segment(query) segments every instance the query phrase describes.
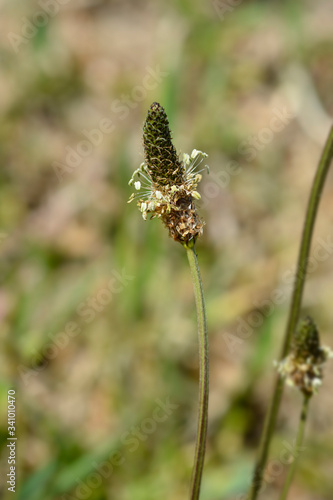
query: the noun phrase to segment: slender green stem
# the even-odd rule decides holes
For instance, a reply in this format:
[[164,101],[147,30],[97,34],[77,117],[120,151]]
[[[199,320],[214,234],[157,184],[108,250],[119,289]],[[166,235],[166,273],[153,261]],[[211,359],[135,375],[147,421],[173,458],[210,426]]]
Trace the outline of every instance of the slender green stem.
[[198,420],[197,435],[194,464],[193,468],[190,499],[195,500],[199,500],[201,481],[204,463],[206,442],[208,417],[209,378],[208,340],[206,321],[206,316],[204,298],[199,268],[194,246],[185,246],[190,266],[194,290],[197,313],[199,345],[199,361],[200,365],[199,390],[199,403]]
[[[296,327],[299,317],[305,282],[312,237],[315,222],[322,191],[333,155],[333,127],[331,127],[314,179],[307,208],[299,254],[295,279],[289,314],[280,360],[282,360],[288,353],[293,333]],[[281,376],[277,376],[275,383],[273,395],[265,421],[252,483],[248,496],[248,500],[256,500],[262,484],[263,475],[266,464],[269,451],[270,442],[272,437],[283,391],[283,380]]]
[[[301,411],[299,424],[297,433],[296,442],[296,451],[298,451],[302,445],[304,434],[305,426],[311,395],[304,395],[302,408]],[[290,486],[292,482],[295,473],[297,462],[297,455],[296,455],[289,469],[280,498],[278,500],[286,500]]]

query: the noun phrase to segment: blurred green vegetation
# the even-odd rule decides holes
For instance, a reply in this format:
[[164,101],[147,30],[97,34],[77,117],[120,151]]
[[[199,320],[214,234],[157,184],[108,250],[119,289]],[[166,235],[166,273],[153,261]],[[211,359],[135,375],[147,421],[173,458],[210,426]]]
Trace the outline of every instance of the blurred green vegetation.
[[[119,500],[186,499],[194,451],[198,379],[196,323],[192,288],[185,252],[169,238],[159,221],[144,222],[133,204],[128,205],[130,176],[143,160],[141,129],[147,108],[157,100],[166,108],[178,151],[187,152],[196,148],[209,153],[210,175],[204,175],[199,206],[206,223],[204,234],[197,246],[206,296],[211,352],[210,430],[201,500],[236,500],[248,485],[273,376],[273,360],[277,358],[286,321],[290,290],[284,276],[295,264],[307,196],[333,111],[332,28],[331,1],[243,1],[236,7],[230,2],[71,0],[62,4],[54,2],[2,2],[0,26],[0,161],[1,335],[0,363],[1,479],[7,475],[7,390],[14,386],[17,394],[17,498],[21,500],[62,500],[66,499]],[[333,369],[328,366],[324,386],[310,410],[306,443],[291,496],[295,499],[327,500],[332,497],[333,399],[331,388]],[[333,262],[331,254],[311,267],[304,303],[320,327],[324,343],[331,344]],[[301,398],[289,389],[285,394],[271,456],[278,461],[286,443],[293,443]],[[330,175],[322,202],[314,242],[331,241],[333,186]],[[286,472],[286,465],[269,482],[262,498],[276,498]],[[277,132],[269,129],[272,118],[285,110],[292,115]],[[160,422],[155,419],[156,408],[169,401],[175,408]],[[95,133],[105,119],[113,121],[113,131]],[[254,158],[250,160],[244,148],[255,139]],[[12,498],[3,478],[0,488],[2,498]],[[282,292],[279,304],[272,303],[275,290]]]

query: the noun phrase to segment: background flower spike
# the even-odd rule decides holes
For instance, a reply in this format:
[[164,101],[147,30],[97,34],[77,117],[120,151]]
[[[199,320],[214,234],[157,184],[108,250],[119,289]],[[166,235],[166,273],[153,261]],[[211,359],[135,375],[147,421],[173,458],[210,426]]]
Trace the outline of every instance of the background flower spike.
[[317,392],[322,383],[323,373],[323,364],[332,356],[332,352],[330,348],[325,346],[321,346],[318,330],[312,318],[308,316],[300,320],[296,331],[294,335],[290,354],[278,364],[278,371],[285,379],[287,384],[296,387],[306,395],[311,395]]

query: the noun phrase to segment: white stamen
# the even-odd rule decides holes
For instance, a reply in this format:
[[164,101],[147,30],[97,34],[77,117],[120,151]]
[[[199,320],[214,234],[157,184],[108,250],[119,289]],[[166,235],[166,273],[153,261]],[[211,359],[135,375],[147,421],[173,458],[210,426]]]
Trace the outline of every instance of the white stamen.
[[134,184],[134,186],[136,190],[140,190],[141,186],[141,182],[140,181],[136,181]]
[[190,156],[186,153],[184,153],[183,156],[183,161],[187,166],[190,162]]
[[322,380],[319,378],[314,378],[312,381],[312,386],[315,393],[317,393],[318,392],[318,388],[322,385]]

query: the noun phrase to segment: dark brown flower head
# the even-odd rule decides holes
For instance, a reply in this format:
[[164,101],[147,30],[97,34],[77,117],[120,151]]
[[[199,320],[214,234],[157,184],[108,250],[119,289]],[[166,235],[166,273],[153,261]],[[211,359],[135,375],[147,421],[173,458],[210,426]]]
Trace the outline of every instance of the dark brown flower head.
[[314,359],[319,359],[322,355],[322,350],[320,346],[320,340],[318,331],[316,326],[313,320],[309,315],[299,321],[298,327],[294,336],[292,348],[295,355],[297,359],[301,360],[305,360],[311,357]]
[[184,182],[185,172],[184,167],[179,159],[175,148],[172,143],[168,119],[164,109],[159,103],[155,102],[149,108],[143,128],[143,138],[146,164],[152,180],[157,186],[166,185],[180,185]]
[[145,161],[134,173],[129,183],[134,186],[138,192],[130,197],[130,201],[137,198],[139,207],[145,220],[150,213],[152,218],[159,217],[167,228],[171,237],[175,240],[185,245],[193,244],[197,237],[202,233],[203,223],[198,216],[194,201],[200,199],[200,194],[196,191],[197,186],[201,179],[200,171],[196,169],[207,155],[194,149],[190,155],[184,154],[181,161],[172,143],[168,120],[165,111],[159,103],[153,103],[149,109],[143,128],[143,136],[145,156]]
[[317,391],[322,383],[323,373],[323,365],[332,355],[330,348],[320,345],[320,340],[318,330],[312,318],[308,316],[300,321],[294,336],[292,346],[291,353],[283,360],[278,365],[278,370],[282,376],[286,379],[287,384],[296,387],[306,395],[310,396]]

